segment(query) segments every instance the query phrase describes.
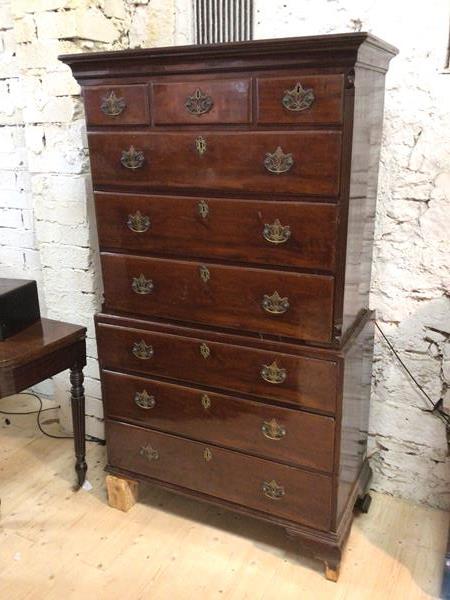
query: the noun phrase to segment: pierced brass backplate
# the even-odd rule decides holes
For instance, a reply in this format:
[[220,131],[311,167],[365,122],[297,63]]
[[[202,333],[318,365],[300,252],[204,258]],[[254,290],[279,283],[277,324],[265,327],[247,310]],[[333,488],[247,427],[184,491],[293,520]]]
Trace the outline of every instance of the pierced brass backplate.
[[156,403],[155,396],[151,395],[144,389],[142,392],[136,392],[134,396],[134,401],[137,406],[141,408],[146,410],[151,409],[155,407]]
[[153,355],[153,348],[151,345],[147,345],[143,339],[139,342],[134,342],[132,348],[132,352],[135,357],[142,360],[146,360],[150,359]]
[[120,161],[123,166],[131,170],[135,170],[143,166],[145,159],[144,154],[141,150],[136,150],[132,144],[128,150],[122,150]]
[[126,103],[124,98],[118,98],[113,90],[104,97],[103,96],[100,108],[105,115],[110,116],[118,116],[123,112],[126,107]]
[[192,95],[187,97],[185,103],[185,107],[187,111],[194,115],[199,116],[206,113],[210,111],[213,106],[213,101],[211,97],[206,94],[199,88],[197,88]]
[[202,394],[201,399],[201,403],[204,409],[207,410],[211,407],[211,401],[210,397],[206,394]]
[[304,89],[299,81],[297,82],[293,89],[284,91],[284,95],[282,99],[282,104],[287,110],[295,112],[301,112],[311,107],[315,99],[314,93],[312,89]]
[[210,349],[206,343],[202,343],[200,346],[200,352],[202,357],[206,359],[210,357],[211,352]]
[[136,294],[145,295],[151,294],[154,288],[153,280],[148,279],[141,273],[138,277],[134,277],[131,285],[132,289]]
[[274,479],[270,481],[264,481],[262,485],[262,490],[265,496],[270,499],[274,500],[282,498],[285,494],[285,488],[277,483]]
[[147,459],[148,461],[157,460],[159,459],[159,454],[158,450],[151,448],[153,447],[149,444],[146,445],[141,447],[139,454]]
[[206,201],[205,200],[201,200],[198,204],[198,212],[200,216],[204,219],[208,218],[209,212],[209,207]]
[[199,266],[199,270],[200,276],[203,282],[206,283],[209,281],[210,277],[210,272],[208,268],[204,265]]
[[286,313],[289,308],[289,302],[287,297],[281,297],[277,290],[271,295],[264,295],[262,302],[262,306],[265,311],[271,314],[278,315]]
[[205,448],[203,452],[203,457],[206,462],[209,462],[213,457],[211,450],[209,448]]
[[207,143],[206,139],[202,136],[198,136],[195,141],[195,146],[198,153],[201,157],[207,150]]
[[261,430],[265,437],[271,440],[277,441],[283,439],[286,435],[286,428],[278,423],[275,418],[268,421],[264,421]]
[[281,384],[286,380],[287,374],[286,369],[279,367],[275,360],[271,365],[263,365],[260,372],[262,379],[269,383],[274,384]]
[[127,225],[130,230],[136,233],[142,233],[147,231],[150,227],[150,219],[148,216],[144,215],[138,210],[136,213],[128,215]]
[[290,153],[285,154],[280,146],[278,146],[274,153],[267,152],[265,156],[264,163],[265,168],[270,172],[274,174],[281,174],[286,172],[290,170],[294,163],[293,155]]
[[263,231],[263,236],[265,240],[273,244],[282,244],[288,241],[291,235],[291,231],[289,225],[283,226],[278,218],[271,224],[265,224]]

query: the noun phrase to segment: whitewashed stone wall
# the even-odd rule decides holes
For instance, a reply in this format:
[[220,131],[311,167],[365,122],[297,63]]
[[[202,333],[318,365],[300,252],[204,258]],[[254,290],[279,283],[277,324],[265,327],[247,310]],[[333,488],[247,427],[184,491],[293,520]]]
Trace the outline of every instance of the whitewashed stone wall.
[[[103,417],[92,315],[101,304],[100,277],[83,113],[78,87],[68,68],[57,60],[57,54],[145,46],[173,45],[175,37],[175,5],[173,0],[0,0],[0,276],[38,279],[42,315],[85,325],[88,329],[88,363],[85,370],[87,399],[87,433],[103,437]],[[61,418],[63,426],[70,428],[70,408],[67,400],[68,378],[66,374],[54,378],[53,385],[40,386],[40,391],[52,395],[62,407]]]
[[[102,435],[100,394],[91,316],[100,302],[97,252],[83,118],[78,89],[68,70],[56,60],[57,53],[193,42],[191,0],[0,0],[0,274],[37,278],[46,315],[87,324],[89,333],[87,380],[88,396],[88,431],[94,435]],[[392,61],[387,81],[385,126],[381,168],[372,299],[381,325],[426,390],[434,399],[445,398],[450,406],[450,244],[448,238],[450,210],[450,74],[443,73],[447,49],[449,16],[447,0],[431,0],[426,4],[404,0],[256,0],[255,38],[264,38],[368,30],[397,46],[401,54]],[[426,413],[427,403],[409,382],[379,338],[377,342],[370,430],[374,488],[435,506],[450,507],[446,430],[436,416]],[[56,398],[61,404],[67,384],[66,379],[56,378]],[[67,403],[62,420],[67,423]]]

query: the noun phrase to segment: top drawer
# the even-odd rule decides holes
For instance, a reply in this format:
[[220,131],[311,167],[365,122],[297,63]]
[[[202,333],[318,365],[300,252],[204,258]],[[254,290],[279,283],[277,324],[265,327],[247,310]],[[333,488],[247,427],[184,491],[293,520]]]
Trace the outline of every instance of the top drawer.
[[146,125],[150,123],[149,112],[149,108],[148,89],[147,85],[115,85],[111,86],[85,87],[83,93],[86,115],[86,119],[88,126],[142,125]]
[[250,79],[230,79],[228,80],[208,80],[153,84],[153,120],[155,125],[186,124],[202,125],[207,124],[240,124],[250,122],[251,108]]
[[257,123],[262,124],[342,124],[343,108],[343,75],[335,74],[335,75],[264,77],[257,78],[257,104],[258,110]]

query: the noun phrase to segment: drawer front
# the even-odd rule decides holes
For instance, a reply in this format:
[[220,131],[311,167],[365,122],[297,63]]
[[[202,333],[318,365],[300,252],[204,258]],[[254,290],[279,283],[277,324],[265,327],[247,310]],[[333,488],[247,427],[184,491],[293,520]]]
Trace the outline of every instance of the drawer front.
[[102,380],[104,399],[107,417],[127,421],[157,429],[252,453],[267,458],[329,472],[333,470],[334,419],[297,410],[288,409],[258,402],[197,389],[124,374],[102,371]]
[[83,94],[86,116],[87,126],[147,125],[150,123],[148,89],[148,85],[113,85],[110,87],[106,86],[86,87],[83,90]]
[[227,80],[206,80],[171,83],[153,83],[153,96],[152,101],[154,125],[181,124],[238,124],[251,122],[251,88],[249,79],[229,79]]
[[229,132],[191,131],[184,133],[161,132],[155,133],[131,132],[127,133],[97,132],[88,134],[93,182],[95,187],[106,185],[129,185],[149,189],[212,189],[281,194],[302,194],[318,196],[336,196],[339,191],[339,173],[341,134],[334,131],[268,132]]
[[331,342],[333,305],[333,278],[329,276],[309,275],[281,271],[227,266],[218,264],[139,257],[127,255],[101,253],[105,299],[105,307],[109,310],[162,318],[277,334],[304,340]]
[[343,98],[344,78],[341,74],[333,75],[307,76],[295,75],[285,77],[262,77],[257,79],[258,109],[258,124],[314,124],[341,124],[343,119]]
[[331,503],[331,477],[317,473],[312,473],[293,467],[204,444],[134,426],[108,421],[106,429],[109,465],[219,498],[273,515],[327,531],[330,525]]
[[226,199],[120,194],[114,194],[98,192],[95,197],[100,246],[105,249],[128,250],[180,256],[223,258],[238,261],[335,271],[337,207],[331,204],[275,201],[231,200]]
[[139,329],[126,328],[100,323],[97,327],[97,341],[103,369],[128,371],[227,390],[258,396],[332,414],[336,406],[337,380],[337,367],[336,362],[279,353],[232,344]]

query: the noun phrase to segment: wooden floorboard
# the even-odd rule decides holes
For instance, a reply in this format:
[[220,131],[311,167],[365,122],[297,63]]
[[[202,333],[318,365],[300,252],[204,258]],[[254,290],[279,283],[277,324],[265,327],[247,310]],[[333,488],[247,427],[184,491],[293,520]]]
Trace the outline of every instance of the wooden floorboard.
[[[322,600],[409,600],[438,597],[447,540],[448,514],[375,493],[370,513],[356,517],[342,565],[339,582],[335,584],[324,579],[321,563],[298,553],[296,543],[276,527],[143,485],[139,502],[126,514],[107,505],[104,481],[105,447],[88,443],[88,479],[93,486],[92,491],[74,492],[72,441],[48,439],[37,431],[34,416],[10,417],[10,425],[0,414],[0,598],[19,600],[63,599],[128,600],[219,600]],[[57,425],[49,423],[46,428],[58,434]],[[53,420],[51,411],[42,420]],[[0,401],[1,411],[7,405]]]

